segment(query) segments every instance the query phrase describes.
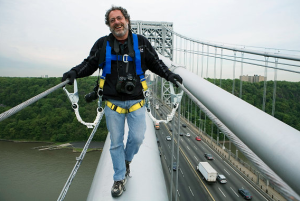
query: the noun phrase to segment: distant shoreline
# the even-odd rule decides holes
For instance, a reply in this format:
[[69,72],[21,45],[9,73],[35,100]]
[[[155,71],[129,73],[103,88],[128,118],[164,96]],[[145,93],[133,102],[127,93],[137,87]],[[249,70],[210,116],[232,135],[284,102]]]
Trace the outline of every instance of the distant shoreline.
[[[52,142],[42,141],[30,141],[12,140],[0,139],[0,141],[4,141],[18,143],[47,143],[55,145],[56,144]],[[70,144],[70,147],[75,148],[83,149],[86,143],[85,141],[79,141],[75,142],[66,142],[62,144]],[[100,142],[94,141],[92,141],[89,146],[89,149],[103,149],[104,145],[105,142],[101,141]]]

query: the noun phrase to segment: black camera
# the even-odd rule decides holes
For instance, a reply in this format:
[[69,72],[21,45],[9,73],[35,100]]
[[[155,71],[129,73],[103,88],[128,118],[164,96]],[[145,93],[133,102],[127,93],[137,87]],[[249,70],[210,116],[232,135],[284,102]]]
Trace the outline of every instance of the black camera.
[[92,102],[92,101],[97,99],[99,97],[98,94],[98,87],[99,89],[98,81],[95,87],[94,86],[93,92],[86,94],[85,97],[86,102]]
[[136,79],[130,74],[128,74],[127,77],[119,77],[116,87],[117,92],[122,93],[129,94],[133,94],[135,86],[136,86]]

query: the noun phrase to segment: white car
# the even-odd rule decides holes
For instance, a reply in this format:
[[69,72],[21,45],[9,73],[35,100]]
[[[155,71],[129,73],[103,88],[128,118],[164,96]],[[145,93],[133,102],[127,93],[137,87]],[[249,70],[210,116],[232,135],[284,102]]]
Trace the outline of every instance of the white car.
[[166,139],[167,141],[171,141],[171,137],[169,136],[167,136]]
[[190,137],[190,134],[188,133],[187,132],[186,137]]

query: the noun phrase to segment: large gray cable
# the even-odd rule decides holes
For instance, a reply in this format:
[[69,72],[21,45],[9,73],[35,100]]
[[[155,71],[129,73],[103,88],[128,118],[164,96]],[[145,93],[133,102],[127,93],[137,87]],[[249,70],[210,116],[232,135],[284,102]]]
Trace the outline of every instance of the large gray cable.
[[177,81],[177,85],[190,97],[211,120],[238,148],[249,160],[253,162],[253,163],[261,172],[261,173],[269,179],[283,194],[284,197],[288,200],[294,200],[292,201],[300,200],[300,196],[288,185],[270,168],[250,149],[233,133],[213,114],[195,97],[182,85],[178,82]]
[[35,96],[28,100],[12,108],[5,112],[0,114],[0,122],[7,118],[23,109],[33,103],[44,97],[58,89],[64,86],[69,82],[68,78],[66,81],[62,82],[59,84],[47,90],[40,94]]

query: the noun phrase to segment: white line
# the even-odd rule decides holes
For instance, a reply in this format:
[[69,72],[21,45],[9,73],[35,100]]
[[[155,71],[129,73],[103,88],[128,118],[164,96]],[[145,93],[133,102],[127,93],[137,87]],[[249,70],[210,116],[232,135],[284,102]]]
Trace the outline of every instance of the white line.
[[194,195],[189,185],[189,188],[191,192],[192,195],[194,196]]
[[187,147],[189,150],[191,149],[187,146]]
[[230,175],[230,173],[224,169],[225,172],[229,175]]
[[195,155],[194,158],[198,161],[197,157]]
[[198,147],[194,146],[196,150],[198,149],[196,148]]
[[231,188],[233,187],[230,187],[234,193],[235,193],[238,198],[240,196]]
[[219,187],[218,188],[223,195],[225,197],[226,197],[224,193],[223,193]]
[[179,198],[180,196],[179,190],[178,189],[177,191]]
[[184,175],[180,167],[179,169],[181,172],[184,178]]

